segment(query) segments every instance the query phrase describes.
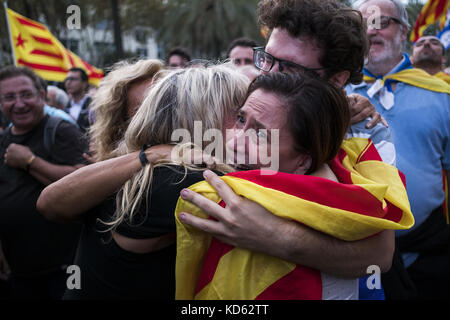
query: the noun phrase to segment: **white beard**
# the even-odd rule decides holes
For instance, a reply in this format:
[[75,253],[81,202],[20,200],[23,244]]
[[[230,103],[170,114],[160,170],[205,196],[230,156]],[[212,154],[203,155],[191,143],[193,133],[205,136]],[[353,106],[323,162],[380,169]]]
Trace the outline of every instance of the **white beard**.
[[382,52],[378,52],[375,54],[369,52],[368,61],[367,59],[366,68],[373,73],[377,73],[377,70],[383,69],[387,66],[391,66],[391,70],[399,61],[398,58],[401,57],[403,46],[401,36],[400,31],[391,43],[381,38],[377,37],[373,37],[378,41],[382,42],[384,48]]

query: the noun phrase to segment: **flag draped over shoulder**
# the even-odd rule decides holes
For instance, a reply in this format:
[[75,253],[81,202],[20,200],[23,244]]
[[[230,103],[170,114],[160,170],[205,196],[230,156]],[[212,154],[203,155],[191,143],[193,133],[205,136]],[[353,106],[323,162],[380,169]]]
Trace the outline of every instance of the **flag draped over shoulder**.
[[[366,238],[387,229],[407,229],[413,226],[414,222],[406,192],[403,174],[394,167],[382,162],[371,140],[360,138],[353,138],[343,142],[342,148],[332,164],[332,168],[341,183],[313,176],[288,174],[279,172],[273,175],[261,175],[259,170],[237,172],[221,177],[236,193],[258,203],[277,216],[297,222],[342,240],[353,241]],[[206,214],[196,207],[180,198],[176,206],[177,236],[176,284],[176,299],[322,299],[322,281],[320,271],[305,267],[267,255],[229,246],[194,228],[181,223],[178,218],[179,212],[188,212],[203,218],[207,218]],[[225,206],[213,188],[207,182],[200,182],[189,188],[207,197],[212,200]]]
[[[383,81],[387,81],[392,80],[402,82],[421,88],[436,92],[446,93],[450,94],[450,85],[443,80],[437,77],[433,76],[429,74],[425,71],[421,69],[415,68],[405,69],[393,74],[388,75],[383,77]],[[364,81],[368,82],[372,82],[377,79],[364,74]]]
[[446,83],[450,85],[450,75],[447,74],[442,71],[441,71],[434,75],[434,76],[440,79],[445,81]]
[[446,17],[447,13],[450,7],[450,0],[429,0],[422,9],[416,21],[413,31],[410,36],[410,41],[415,42],[423,35],[423,33],[428,26],[435,23],[435,22],[440,21],[441,28],[442,30]]
[[64,47],[51,33],[46,26],[25,17],[6,7],[7,20],[9,27],[14,60],[15,65],[28,67],[32,69],[45,80],[56,81],[63,82],[70,68],[77,67],[84,69],[88,75],[90,84],[98,85],[103,76],[103,71],[92,66]]

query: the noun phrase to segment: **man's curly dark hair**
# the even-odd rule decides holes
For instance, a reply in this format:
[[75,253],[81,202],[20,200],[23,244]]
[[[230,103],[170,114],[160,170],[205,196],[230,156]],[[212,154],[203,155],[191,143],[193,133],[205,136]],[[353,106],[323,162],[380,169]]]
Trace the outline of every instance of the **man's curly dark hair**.
[[352,9],[334,0],[261,0],[258,7],[259,19],[260,24],[271,31],[275,28],[286,29],[293,37],[310,37],[315,40],[322,52],[322,56],[318,58],[320,63],[326,70],[326,79],[341,71],[349,71],[350,75],[347,83],[359,84],[362,80],[362,70],[369,47],[365,24],[360,12]]

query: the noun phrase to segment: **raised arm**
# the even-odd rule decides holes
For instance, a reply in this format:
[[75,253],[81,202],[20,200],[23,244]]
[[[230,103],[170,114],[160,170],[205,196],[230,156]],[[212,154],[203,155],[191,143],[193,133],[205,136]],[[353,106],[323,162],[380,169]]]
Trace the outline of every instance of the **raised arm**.
[[227,186],[225,182],[213,173],[206,171],[205,179],[213,186],[227,205],[225,208],[187,189],[183,190],[181,196],[194,204],[218,220],[217,221],[201,219],[187,213],[180,213],[181,221],[211,234],[218,239],[231,245],[264,253],[303,265],[311,267],[336,276],[354,278],[367,275],[367,267],[371,265],[378,265],[383,272],[389,270],[394,250],[394,231],[384,231],[379,234],[368,239],[351,242],[339,240],[292,221],[283,219],[272,214],[258,204],[238,196]]
[[[51,220],[72,221],[81,219],[82,215],[114,193],[142,167],[139,157],[139,152],[135,152],[123,156],[103,161],[86,166],[68,175],[54,183],[46,187],[42,192],[37,202],[37,209],[47,218]],[[167,154],[168,151],[167,146],[159,146],[148,149],[146,152],[147,159],[151,162],[156,161]]]

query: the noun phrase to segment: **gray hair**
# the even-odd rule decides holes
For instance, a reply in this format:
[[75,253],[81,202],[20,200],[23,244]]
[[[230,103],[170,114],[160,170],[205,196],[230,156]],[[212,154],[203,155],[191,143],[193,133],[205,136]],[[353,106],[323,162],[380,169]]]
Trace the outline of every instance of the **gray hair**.
[[64,107],[68,105],[69,99],[67,94],[61,89],[55,86],[51,85],[50,85],[48,86],[47,87],[47,91],[50,92],[55,92],[55,101],[58,106],[62,106]]
[[[408,30],[410,29],[410,25],[408,19],[408,13],[404,4],[399,0],[385,0],[391,2],[395,5],[397,12],[398,19],[401,21],[402,25],[404,25],[407,29]],[[364,4],[371,0],[358,0],[353,3],[353,7],[354,9],[358,9]]]

